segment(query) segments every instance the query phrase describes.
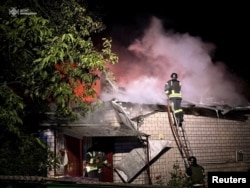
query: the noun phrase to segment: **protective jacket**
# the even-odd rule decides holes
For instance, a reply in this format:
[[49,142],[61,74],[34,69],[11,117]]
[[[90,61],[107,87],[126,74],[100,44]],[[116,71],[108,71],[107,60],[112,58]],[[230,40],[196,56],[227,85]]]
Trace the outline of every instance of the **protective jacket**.
[[164,90],[165,90],[165,93],[170,101],[171,101],[171,105],[172,111],[174,114],[176,118],[176,124],[180,126],[183,121],[183,115],[184,117],[183,111],[181,107],[182,96],[181,91],[181,82],[175,78],[172,78],[172,79],[166,82]]
[[88,153],[87,151],[86,158],[87,165],[86,168],[88,174],[89,172],[97,170],[99,174],[100,172],[101,174],[102,167],[103,165],[108,163],[107,159],[106,161],[105,153],[100,151],[89,151]]
[[176,79],[174,79],[167,81],[167,83],[165,85],[165,93],[168,97],[169,99],[176,98],[182,98],[181,89],[181,83],[180,81]]
[[197,164],[196,165],[192,165],[187,169],[186,173],[187,175],[190,179],[191,183],[193,187],[199,187],[204,185],[204,180],[205,176],[204,169],[203,167]]

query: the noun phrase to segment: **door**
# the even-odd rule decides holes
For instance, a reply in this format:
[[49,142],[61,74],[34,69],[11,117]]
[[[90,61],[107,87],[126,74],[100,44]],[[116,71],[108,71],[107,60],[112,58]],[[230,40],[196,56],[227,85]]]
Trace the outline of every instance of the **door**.
[[105,182],[113,182],[113,154],[114,153],[110,152],[106,154],[106,158],[108,162],[108,165],[107,166],[103,166],[102,171],[102,181]]
[[74,177],[79,177],[83,175],[82,164],[82,140],[65,135],[66,145],[68,157],[68,162],[66,172],[67,175]]

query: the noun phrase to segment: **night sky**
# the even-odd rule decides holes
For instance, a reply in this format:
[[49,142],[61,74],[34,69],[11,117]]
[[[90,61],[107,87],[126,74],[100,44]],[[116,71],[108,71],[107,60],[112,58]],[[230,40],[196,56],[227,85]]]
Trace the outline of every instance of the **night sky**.
[[147,1],[125,0],[112,1],[106,0],[89,0],[89,8],[92,10],[99,10],[100,15],[107,26],[107,34],[115,41],[119,41],[120,45],[129,46],[133,40],[139,38],[142,34],[144,30],[148,25],[150,19],[154,16],[162,20],[165,30],[176,33],[185,34],[187,33],[191,36],[201,38],[203,42],[215,44],[216,48],[211,56],[211,58],[214,63],[223,62],[231,73],[236,75],[241,78],[246,84],[243,88],[243,93],[250,101],[250,72],[248,67],[249,65],[249,49],[248,45],[250,41],[248,24],[250,11],[247,9],[248,5],[239,1],[222,3],[224,2],[200,1],[196,2],[192,1],[167,1],[161,0]]
[[199,1],[199,3],[192,1],[169,1],[159,0],[150,1],[120,0],[116,1],[102,0],[90,0],[89,7],[101,10],[101,14],[104,22],[108,27],[107,30],[111,32],[114,38],[123,42],[130,41],[119,35],[111,31],[113,27],[120,26],[126,27],[131,29],[130,38],[140,34],[140,30],[152,15],[164,20],[164,25],[167,31],[171,29],[177,32],[184,33],[188,33],[193,36],[199,36],[205,41],[211,42],[215,44],[217,48],[212,58],[216,61],[222,61],[229,66],[232,72],[235,72],[250,81],[250,76],[247,66],[249,62],[248,53],[249,34],[248,24],[250,18],[246,3],[230,2],[222,3],[224,2]]

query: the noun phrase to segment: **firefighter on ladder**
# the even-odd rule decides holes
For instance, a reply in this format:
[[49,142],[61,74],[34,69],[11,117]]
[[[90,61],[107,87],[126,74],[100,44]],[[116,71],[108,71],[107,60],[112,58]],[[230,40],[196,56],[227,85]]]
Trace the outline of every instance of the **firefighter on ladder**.
[[165,90],[165,94],[166,94],[171,103],[171,108],[172,112],[174,115],[176,123],[176,125],[180,127],[182,126],[183,118],[183,111],[181,107],[182,96],[181,91],[181,83],[178,79],[178,77],[177,73],[172,73],[171,75],[171,79],[166,82],[164,90]]

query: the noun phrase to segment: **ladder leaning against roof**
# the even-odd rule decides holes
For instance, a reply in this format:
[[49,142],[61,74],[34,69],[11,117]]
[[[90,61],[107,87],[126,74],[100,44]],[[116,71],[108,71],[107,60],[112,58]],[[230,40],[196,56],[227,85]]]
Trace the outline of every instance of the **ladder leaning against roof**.
[[167,108],[168,116],[171,129],[177,145],[183,160],[186,168],[189,166],[188,158],[192,155],[191,148],[189,147],[189,143],[187,139],[186,133],[184,129],[177,120],[174,113],[171,112],[173,112],[172,108],[174,107],[170,104],[170,102],[168,99]]

